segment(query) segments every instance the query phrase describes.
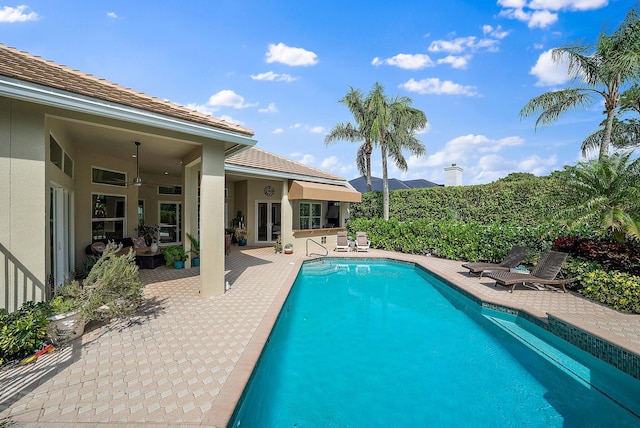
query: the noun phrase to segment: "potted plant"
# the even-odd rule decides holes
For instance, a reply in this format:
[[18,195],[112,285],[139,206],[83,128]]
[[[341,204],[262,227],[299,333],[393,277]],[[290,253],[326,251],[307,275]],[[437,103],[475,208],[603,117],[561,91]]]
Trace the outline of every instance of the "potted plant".
[[281,243],[280,237],[279,236],[275,244],[274,245],[274,250],[276,254],[280,254],[282,252],[283,248],[283,247]]
[[245,246],[247,243],[247,238],[249,234],[247,230],[245,229],[236,229],[235,232],[235,236],[237,243],[241,246]]
[[196,267],[201,265],[200,264],[200,243],[199,239],[191,235],[192,234],[187,233],[187,236],[190,241],[191,245],[191,247],[190,251],[192,255],[192,266]]
[[158,238],[160,230],[160,226],[156,225],[152,226],[147,226],[143,224],[137,228],[139,236],[145,237],[145,242],[147,246],[151,247],[151,252],[158,252]]
[[142,301],[143,284],[139,281],[138,268],[135,262],[135,253],[131,251],[122,255],[117,255],[123,246],[110,243],[106,245],[103,255],[98,258],[85,279],[81,283],[77,281],[70,281],[56,290],[57,296],[49,303],[50,313],[48,333],[52,342],[57,343],[71,340],[83,334],[85,325],[91,321],[108,321],[115,318],[124,319],[131,317],[140,305]]
[[293,252],[293,244],[289,243],[288,243],[284,245],[284,253],[287,254],[292,254]]
[[167,247],[163,251],[167,267],[173,265],[175,269],[182,269],[184,266],[184,262],[188,259],[188,255],[184,249],[181,245],[175,245]]
[[57,345],[61,343],[75,339],[84,333],[84,329],[88,321],[81,313],[82,300],[81,297],[83,292],[79,282],[74,280],[58,288],[56,297],[48,303],[48,314],[47,337],[52,343]]

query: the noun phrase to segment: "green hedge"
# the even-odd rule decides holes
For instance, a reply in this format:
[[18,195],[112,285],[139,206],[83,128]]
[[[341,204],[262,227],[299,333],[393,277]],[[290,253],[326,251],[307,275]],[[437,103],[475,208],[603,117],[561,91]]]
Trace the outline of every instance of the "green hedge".
[[617,271],[607,272],[603,270],[596,270],[580,276],[579,281],[582,287],[580,291],[585,297],[605,304],[615,309],[626,312],[640,313],[640,277]]
[[[542,177],[526,176],[513,180],[508,177],[486,185],[426,188],[390,191],[389,215],[402,221],[422,219],[439,220],[476,221],[483,223],[506,222],[522,225],[536,225],[544,221],[558,206],[558,182],[550,177]],[[351,204],[351,219],[382,217],[382,192],[367,192],[362,195],[362,202]]]
[[523,226],[510,223],[495,223],[483,224],[473,220],[465,222],[452,220],[431,221],[426,219],[403,221],[393,218],[388,221],[376,218],[370,220],[361,218],[350,221],[349,229],[352,234],[356,231],[365,231],[373,248],[376,248],[413,254],[426,254],[456,260],[497,262],[502,260],[514,245],[525,245],[533,250],[529,257],[534,257],[542,251],[550,248],[551,243],[558,233],[557,227],[547,224],[541,224],[534,226]]

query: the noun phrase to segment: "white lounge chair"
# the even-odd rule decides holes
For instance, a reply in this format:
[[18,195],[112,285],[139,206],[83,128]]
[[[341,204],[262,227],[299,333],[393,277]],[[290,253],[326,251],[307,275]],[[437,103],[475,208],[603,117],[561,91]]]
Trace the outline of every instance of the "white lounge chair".
[[346,231],[338,231],[336,237],[336,245],[334,251],[349,251],[351,247]]
[[368,251],[370,246],[370,241],[368,240],[365,232],[356,232],[356,241],[355,243],[357,251]]

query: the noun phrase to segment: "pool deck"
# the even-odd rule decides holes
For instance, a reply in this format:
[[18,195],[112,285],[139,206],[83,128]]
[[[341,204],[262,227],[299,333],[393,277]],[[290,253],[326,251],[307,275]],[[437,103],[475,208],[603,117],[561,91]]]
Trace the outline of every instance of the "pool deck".
[[[175,270],[164,267],[139,272],[145,285],[145,304],[137,317],[130,322],[104,326],[90,325],[82,337],[43,356],[31,364],[0,367],[0,422],[22,426],[185,426],[222,427],[226,425],[302,262],[308,259],[299,251],[291,255],[274,254],[273,248],[250,248],[233,246],[225,262],[226,278],[232,286],[225,294],[206,299],[199,297],[199,269]],[[329,252],[330,257],[392,258],[419,264],[459,287],[482,301],[523,311],[534,317],[546,320],[548,314],[640,356],[640,315],[623,314],[586,300],[575,294],[519,287],[511,294],[491,281],[468,276],[459,262],[430,257],[371,250],[367,252]]]

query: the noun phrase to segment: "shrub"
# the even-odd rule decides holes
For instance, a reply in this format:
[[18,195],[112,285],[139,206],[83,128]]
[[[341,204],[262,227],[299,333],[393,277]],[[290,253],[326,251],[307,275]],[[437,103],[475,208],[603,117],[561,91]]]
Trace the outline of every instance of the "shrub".
[[559,237],[553,242],[553,249],[559,251],[567,252],[572,256],[596,262],[601,265],[603,269],[608,271],[617,270],[630,273],[636,275],[640,275],[640,246],[637,240],[628,240],[622,243],[616,241],[611,239],[576,236],[567,235]]
[[114,244],[108,244],[103,254],[97,261],[83,282],[83,286],[79,298],[82,302],[81,313],[88,320],[96,320],[107,321],[113,318],[129,318],[141,304],[143,287],[138,275],[138,267],[135,263],[135,253],[130,251],[126,254],[118,256],[117,252],[121,247]]
[[457,260],[482,261],[496,262],[502,260],[514,245],[525,245],[533,250],[529,257],[534,257],[535,253],[550,248],[552,238],[557,234],[551,225],[523,226],[506,223],[496,223],[484,224],[473,221],[466,222],[449,220],[431,221],[424,219],[402,222],[394,218],[387,221],[376,218],[371,220],[363,219],[355,219],[349,223],[350,232],[365,231],[373,248],[377,248],[415,254],[430,254],[445,258]]
[[583,288],[580,291],[585,297],[605,304],[615,309],[626,312],[640,313],[640,277],[617,271],[607,272],[603,270],[597,270],[580,276],[579,279]]
[[45,302],[38,303],[30,302],[25,302],[19,309],[9,314],[3,309],[0,309],[0,364],[13,359],[23,358],[32,354],[42,347],[43,342],[46,335],[47,319],[49,312],[48,304]]

